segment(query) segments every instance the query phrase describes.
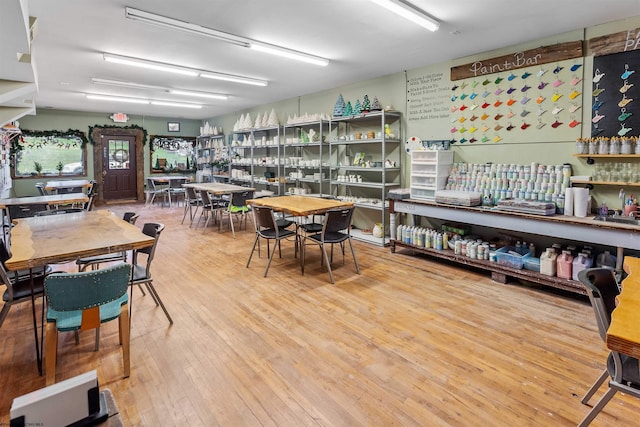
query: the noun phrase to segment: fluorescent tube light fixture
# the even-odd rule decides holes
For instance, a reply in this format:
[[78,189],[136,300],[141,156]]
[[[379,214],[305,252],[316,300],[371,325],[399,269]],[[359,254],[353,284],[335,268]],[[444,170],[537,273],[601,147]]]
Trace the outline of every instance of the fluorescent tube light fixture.
[[175,107],[184,108],[201,109],[203,105],[193,104],[189,104],[172,102],[164,101],[153,101],[152,99],[151,104],[153,105],[164,106]]
[[221,73],[208,72],[200,73],[200,77],[211,79],[226,81],[245,84],[259,86],[267,86],[268,82],[264,80],[257,79],[227,74]]
[[174,102],[157,100],[125,97],[95,94],[85,94],[86,98],[92,100],[129,103],[140,104],[176,107],[183,108],[201,109],[203,105],[195,104],[182,103]]
[[172,94],[186,96],[203,98],[223,100],[227,100],[228,96],[226,95],[210,93],[202,92],[189,91],[173,89],[168,89],[167,91]]
[[174,89],[160,86],[140,84],[139,83],[97,78],[92,78],[91,81],[96,84],[123,87],[127,88],[151,90],[169,93],[177,95],[193,97],[205,98],[222,100],[226,100],[230,97],[226,96],[228,95],[207,92],[193,91],[178,89]]
[[220,73],[212,71],[194,69],[185,67],[180,67],[168,64],[131,57],[124,56],[107,53],[103,53],[103,57],[105,61],[115,63],[162,71],[180,74],[194,77],[198,76],[206,78],[215,79],[244,84],[263,86],[267,86],[269,81],[231,74]]
[[194,77],[197,77],[199,73],[196,71],[180,67],[173,66],[173,65],[129,57],[105,53],[104,52],[103,57],[104,61],[115,63],[160,71],[168,72],[183,75]]
[[119,102],[131,103],[140,104],[150,104],[150,100],[141,99],[112,96],[92,94],[86,94],[87,99],[104,101]]
[[427,15],[424,11],[418,8],[409,2],[402,0],[369,0],[390,11],[431,31],[435,32],[439,29],[440,23],[436,20]]
[[132,8],[126,6],[125,11],[126,18],[143,22],[170,29],[182,31],[189,33],[212,38],[238,46],[247,48],[299,61],[321,66],[326,66],[330,63],[328,59],[287,48],[270,44],[224,32],[195,24]]

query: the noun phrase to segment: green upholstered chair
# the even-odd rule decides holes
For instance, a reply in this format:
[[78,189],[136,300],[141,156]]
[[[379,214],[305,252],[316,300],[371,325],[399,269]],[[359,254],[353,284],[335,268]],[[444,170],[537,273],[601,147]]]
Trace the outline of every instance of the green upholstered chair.
[[101,324],[115,319],[119,319],[119,336],[123,351],[124,377],[128,377],[130,373],[130,353],[129,349],[130,333],[128,303],[129,299],[128,290],[131,274],[131,265],[123,263],[95,271],[72,273],[53,273],[46,276],[44,285],[47,303],[46,324],[45,364],[47,385],[55,384],[58,336],[58,332],[77,331],[96,329],[95,351],[99,349],[99,333]]

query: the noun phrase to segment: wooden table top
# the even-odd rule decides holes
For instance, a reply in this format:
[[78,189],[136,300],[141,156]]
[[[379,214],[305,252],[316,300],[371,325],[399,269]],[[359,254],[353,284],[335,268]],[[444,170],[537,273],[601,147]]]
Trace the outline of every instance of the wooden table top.
[[44,204],[51,205],[77,203],[83,203],[88,202],[89,198],[85,193],[68,193],[64,194],[57,194],[42,196],[21,197],[13,198],[0,199],[0,208],[6,208],[7,206],[30,205],[39,205]]
[[227,194],[237,192],[251,191],[255,191],[255,188],[244,187],[237,185],[218,182],[210,182],[206,183],[193,183],[183,184],[183,187],[191,187],[197,190],[203,190],[213,194]]
[[188,176],[170,175],[164,175],[160,176],[149,176],[148,178],[154,181],[159,182],[167,182],[173,180],[182,180],[191,181],[192,178]]
[[80,257],[99,255],[152,246],[154,238],[143,234],[141,230],[112,213],[106,210],[94,211],[18,219],[14,221],[15,225],[11,232],[11,257],[5,264],[7,269],[14,271],[74,260]]
[[56,190],[62,188],[77,188],[82,187],[87,188],[91,186],[91,181],[79,179],[73,180],[57,180],[47,181],[45,185],[45,190]]
[[321,214],[329,210],[353,206],[353,202],[347,202],[334,199],[327,199],[315,197],[296,195],[289,195],[248,200],[247,203],[251,205],[270,207],[276,211],[283,212],[296,216],[307,216],[315,214]]
[[622,282],[622,290],[618,298],[618,304],[612,314],[611,323],[607,333],[606,344],[609,349],[636,358],[640,358],[640,258],[626,256],[624,262],[624,269],[629,274],[626,279]]

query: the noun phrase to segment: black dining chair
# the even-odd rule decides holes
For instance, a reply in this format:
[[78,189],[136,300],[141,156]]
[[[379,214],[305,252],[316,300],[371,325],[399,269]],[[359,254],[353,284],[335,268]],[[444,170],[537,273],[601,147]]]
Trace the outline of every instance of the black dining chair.
[[2,296],[3,304],[0,314],[0,326],[1,328],[12,306],[25,301],[30,301],[32,296],[31,281],[31,274],[34,280],[33,285],[33,294],[34,298],[38,298],[43,295],[45,275],[51,271],[50,267],[42,268],[36,268],[31,270],[11,271],[7,271],[4,264],[10,257],[5,245],[1,240],[0,243],[0,286],[5,285],[5,290]]
[[[350,232],[352,218],[355,207],[331,210],[325,213],[322,230],[316,234],[305,235],[301,244],[301,262],[302,274],[304,274],[304,268],[307,243],[319,244],[322,252],[321,263],[326,262],[331,282],[334,283],[334,277],[331,267],[331,263],[333,259],[333,248],[335,244],[339,244],[342,252],[343,264],[345,257],[345,242],[349,243],[357,274],[361,274],[352,242]],[[327,245],[331,245],[331,258],[327,252]]]
[[[611,351],[606,362],[606,369],[589,389],[580,402],[587,405],[591,398],[604,382],[608,379],[608,389],[587,414],[578,426],[585,427],[589,425],[618,391],[640,398],[640,364],[638,359],[624,355],[615,351]],[[610,325],[612,313],[616,306],[616,298],[621,291],[612,270],[604,268],[592,268],[583,270],[578,273],[578,279],[584,286],[593,308],[600,337],[606,343],[607,331]]]
[[152,246],[137,249],[133,251],[132,260],[133,269],[131,281],[131,286],[140,286],[145,285],[155,303],[161,307],[170,324],[173,324],[173,320],[158,293],[153,283],[153,278],[151,274],[151,267],[152,263],[159,239],[161,233],[165,228],[164,224],[158,223],[144,223],[142,231],[145,235],[154,237],[154,242]]
[[202,205],[202,200],[201,198],[193,187],[186,187],[185,192],[186,196],[184,206],[184,210],[182,219],[181,224],[183,224],[188,211],[189,214],[190,222],[189,226],[191,227],[195,216]]
[[[297,236],[295,231],[282,228],[278,226],[274,212],[271,208],[267,207],[253,206],[252,209],[254,215],[255,233],[256,233],[254,243],[246,265],[248,269],[254,252],[259,243],[259,239],[265,239],[267,243],[268,262],[265,269],[264,277],[266,277],[277,246],[279,251],[279,256],[282,257],[281,248],[281,241],[290,237],[294,237],[297,248]],[[269,241],[274,240],[274,247],[272,251],[269,250]]]

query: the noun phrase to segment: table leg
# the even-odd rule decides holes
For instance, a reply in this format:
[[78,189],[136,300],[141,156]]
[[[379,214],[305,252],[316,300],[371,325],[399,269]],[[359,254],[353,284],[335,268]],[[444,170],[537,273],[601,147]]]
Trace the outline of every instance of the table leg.
[[[36,347],[36,351],[37,365],[39,375],[43,375],[42,368],[42,350],[43,346],[44,330],[41,334],[40,341],[38,336],[37,319],[35,303],[35,293],[34,284],[33,271],[31,268],[29,273],[30,281],[31,293],[32,311],[32,315],[34,331],[34,335]],[[43,296],[43,301],[41,317],[42,324],[44,327],[44,294]]]

